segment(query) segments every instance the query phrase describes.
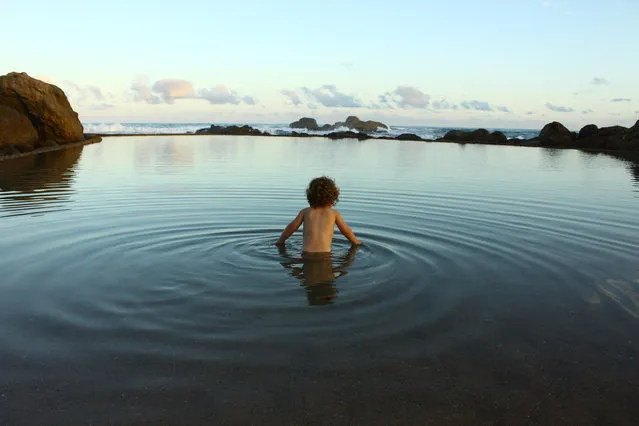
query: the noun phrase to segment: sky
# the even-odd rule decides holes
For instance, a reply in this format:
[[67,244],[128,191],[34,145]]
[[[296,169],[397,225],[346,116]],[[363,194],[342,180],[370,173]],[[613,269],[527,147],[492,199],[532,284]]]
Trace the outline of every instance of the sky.
[[84,122],[288,123],[306,115],[317,118],[320,123],[340,121],[350,114],[395,125],[537,128],[555,119],[574,129],[589,123],[632,126],[639,118],[639,56],[634,52],[639,44],[639,0],[393,0],[325,0],[318,2],[279,0],[185,0],[170,2],[142,0],[23,0],[0,0],[2,19],[0,39],[7,41],[0,48],[0,75],[17,70],[61,87]]

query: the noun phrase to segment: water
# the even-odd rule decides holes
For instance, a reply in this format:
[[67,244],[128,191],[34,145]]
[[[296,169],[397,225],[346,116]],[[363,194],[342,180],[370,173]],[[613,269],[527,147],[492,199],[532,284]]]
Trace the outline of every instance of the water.
[[[199,129],[210,127],[211,123],[91,123],[85,122],[83,125],[86,133],[115,134],[159,134],[194,133]],[[433,140],[443,137],[448,131],[461,128],[457,127],[402,126],[391,126],[388,131],[380,132],[378,136],[390,136],[395,137],[405,133],[415,134],[425,139]],[[251,126],[274,135],[290,135],[292,131],[305,132],[317,135],[330,133],[330,131],[317,131],[309,132],[303,129],[292,129],[286,124],[247,123]],[[539,135],[539,130],[531,129],[511,129],[497,128],[490,131],[497,130],[504,132],[508,138],[522,139],[529,139]],[[218,125],[230,125],[238,123],[214,123]],[[340,132],[349,128],[339,128]]]
[[[636,398],[639,387],[639,216],[639,163],[621,158],[550,149],[406,142],[206,136],[105,137],[103,143],[0,163],[0,415],[0,424],[327,424],[632,424],[639,415]],[[309,179],[325,173],[335,177],[342,190],[338,207],[364,245],[354,250],[337,234],[331,258],[300,260],[301,235],[295,233],[283,251],[272,245],[285,225],[305,206],[304,189]]]

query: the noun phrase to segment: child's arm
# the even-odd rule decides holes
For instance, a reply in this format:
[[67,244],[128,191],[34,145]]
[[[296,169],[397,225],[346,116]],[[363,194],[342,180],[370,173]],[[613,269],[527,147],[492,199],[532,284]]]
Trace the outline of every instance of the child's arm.
[[341,215],[338,211],[335,211],[336,215],[336,224],[339,230],[352,244],[357,245],[363,244],[356,238],[353,232],[349,226],[343,219]]
[[295,219],[288,224],[282,233],[279,239],[275,244],[279,246],[283,245],[286,240],[300,227],[303,221],[303,214],[304,210],[301,210],[298,214]]

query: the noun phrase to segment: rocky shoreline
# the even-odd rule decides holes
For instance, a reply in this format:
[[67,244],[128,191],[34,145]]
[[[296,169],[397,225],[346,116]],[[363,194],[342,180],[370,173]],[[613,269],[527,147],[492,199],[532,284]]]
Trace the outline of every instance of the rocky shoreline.
[[593,124],[587,125],[578,132],[572,132],[558,122],[549,123],[540,132],[539,136],[529,139],[508,139],[502,131],[491,132],[485,129],[479,129],[470,131],[460,130],[450,130],[444,137],[435,139],[426,139],[411,133],[407,133],[396,136],[388,136],[379,131],[372,134],[350,130],[344,131],[336,131],[323,134],[315,134],[293,130],[289,133],[274,135],[246,125],[240,126],[222,126],[212,125],[207,128],[200,129],[193,133],[147,134],[95,134],[102,137],[123,136],[177,136],[222,135],[276,137],[310,138],[347,139],[368,140],[372,139],[398,141],[441,142],[464,144],[472,144],[529,147],[538,147],[562,149],[575,149],[600,152],[639,152],[639,120],[635,125],[629,128],[617,126],[599,128]]
[[[530,139],[508,139],[503,132],[483,129],[471,130],[451,130],[439,139],[425,139],[415,134],[406,133],[395,136],[388,136],[389,126],[381,122],[361,120],[353,115],[343,121],[320,126],[314,118],[304,117],[290,124],[291,133],[274,135],[247,125],[218,126],[214,124],[191,133],[155,134],[85,134],[77,114],[71,107],[63,91],[55,86],[30,77],[25,73],[11,73],[0,77],[0,161],[35,154],[63,149],[68,147],[100,142],[103,137],[128,136],[145,136],[226,135],[305,138],[320,137],[333,140],[348,139],[366,140],[370,139],[429,142],[450,142],[462,144],[478,144],[575,149],[602,152],[639,152],[639,120],[633,127],[613,126],[600,128],[593,124],[586,125],[578,132],[572,132],[559,122],[548,123],[541,131],[538,136]],[[330,133],[318,134],[308,133],[315,131],[325,131]]]

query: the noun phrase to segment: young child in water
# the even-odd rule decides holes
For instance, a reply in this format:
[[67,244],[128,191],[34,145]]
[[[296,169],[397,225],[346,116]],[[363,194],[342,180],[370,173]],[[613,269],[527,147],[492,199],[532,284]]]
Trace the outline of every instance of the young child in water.
[[332,207],[338,202],[339,190],[334,181],[326,176],[322,176],[311,181],[306,191],[307,199],[310,207],[301,210],[294,220],[288,224],[275,244],[281,246],[304,222],[303,233],[303,252],[312,253],[330,252],[335,224],[344,236],[354,245],[362,244],[356,237],[351,229],[346,223],[339,212]]

